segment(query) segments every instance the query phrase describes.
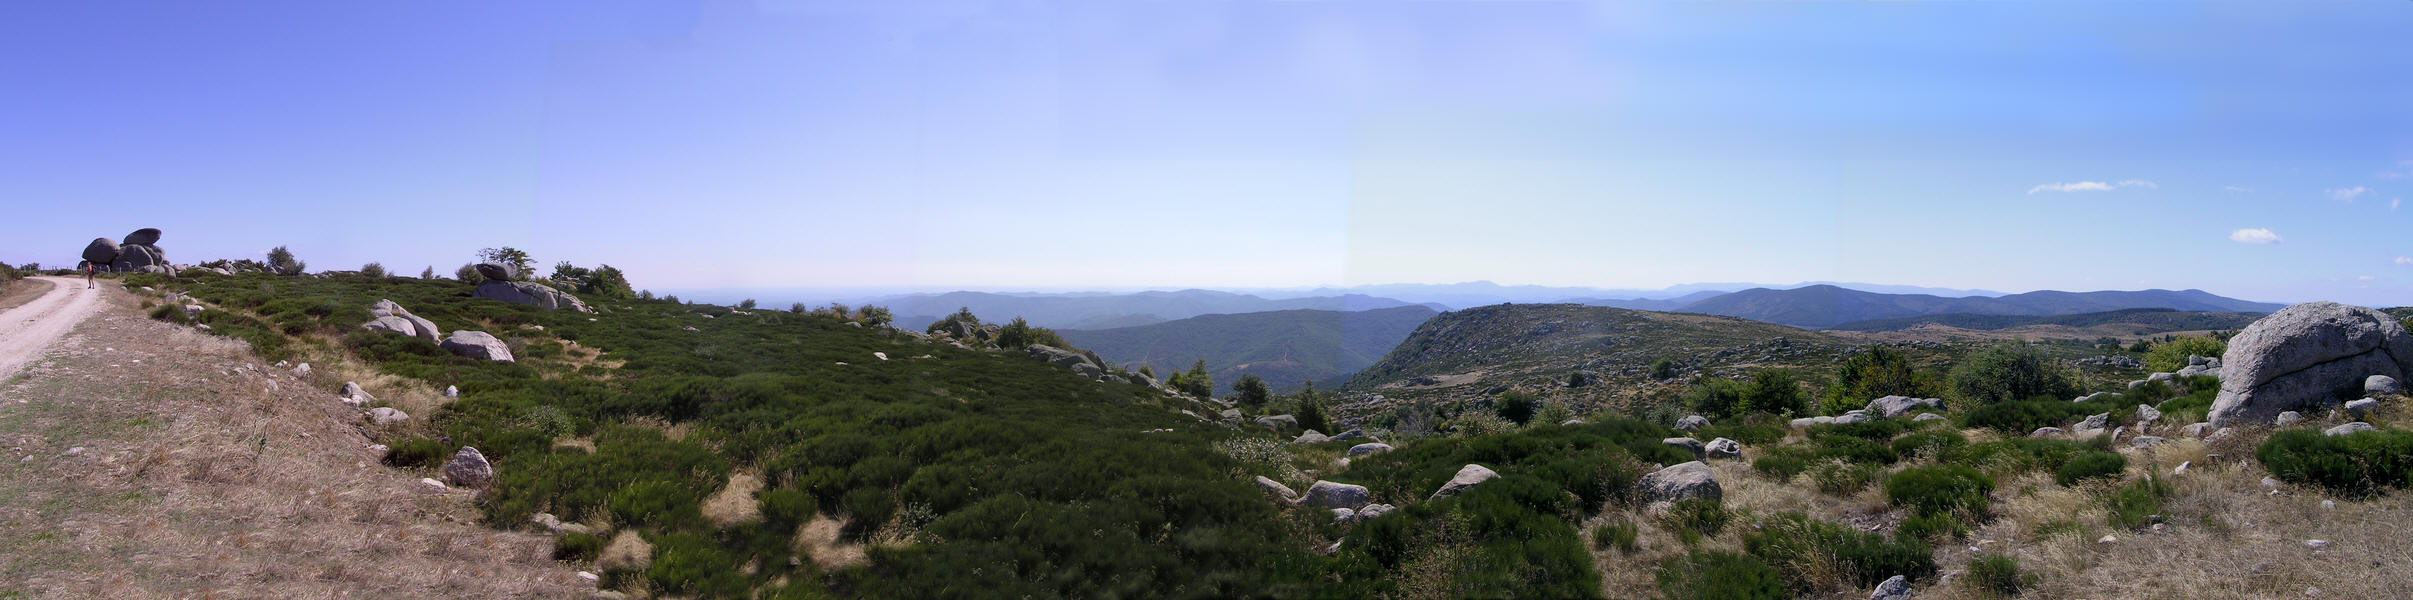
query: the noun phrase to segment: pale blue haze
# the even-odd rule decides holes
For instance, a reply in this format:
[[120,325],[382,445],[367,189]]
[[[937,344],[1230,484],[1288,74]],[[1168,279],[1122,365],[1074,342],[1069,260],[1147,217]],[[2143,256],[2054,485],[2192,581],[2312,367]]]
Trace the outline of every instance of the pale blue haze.
[[[2413,305],[2413,212],[2395,207],[2413,181],[2413,2],[1842,2],[1656,4],[1572,2],[71,2],[0,3],[0,262],[72,263],[84,240],[158,226],[175,261],[250,256],[284,243],[318,268],[457,268],[480,246],[518,245],[544,262],[615,263],[652,290],[781,287],[1027,290],[1303,286],[1460,281],[1637,289],[1706,281],[1851,281],[2001,290],[2193,288],[2254,300]],[[2239,229],[2268,229],[2278,244],[2232,242]],[[2030,191],[2087,181],[2111,190]]]

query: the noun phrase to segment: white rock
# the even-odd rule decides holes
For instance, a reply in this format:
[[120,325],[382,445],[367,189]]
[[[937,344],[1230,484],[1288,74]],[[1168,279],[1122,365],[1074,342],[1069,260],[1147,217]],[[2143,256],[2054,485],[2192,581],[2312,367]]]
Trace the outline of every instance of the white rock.
[[879,360],[885,361],[890,359],[882,352],[875,352],[871,354]]
[[2325,540],[2314,539],[2305,541],[2304,544],[2307,548],[2317,550],[2324,549],[2329,546],[2329,542]]

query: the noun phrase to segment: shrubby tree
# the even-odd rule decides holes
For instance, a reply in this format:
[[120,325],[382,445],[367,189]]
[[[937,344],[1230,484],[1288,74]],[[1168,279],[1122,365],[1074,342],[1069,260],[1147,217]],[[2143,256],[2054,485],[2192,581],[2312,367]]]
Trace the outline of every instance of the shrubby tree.
[[1951,391],[1961,400],[1979,403],[1990,403],[2042,397],[2061,398],[2074,394],[2076,388],[2058,366],[2036,348],[2022,344],[2007,343],[1995,345],[1971,354],[1952,370],[1948,378]]
[[1188,395],[1200,398],[1211,397],[1213,392],[1213,380],[1210,374],[1205,370],[1203,360],[1197,360],[1189,371],[1175,373],[1167,383],[1169,387]]
[[456,269],[455,276],[456,279],[463,282],[478,282],[483,280],[482,274],[477,271],[474,264],[465,264]]
[[371,262],[363,265],[360,270],[364,276],[374,278],[383,278],[388,275],[381,263]]
[[482,261],[499,263],[513,267],[519,278],[525,280],[533,277],[532,262],[528,253],[508,246],[497,248],[486,248],[478,251],[477,256]]
[[1751,383],[1744,391],[1738,411],[1742,413],[1766,413],[1778,415],[1789,415],[1806,413],[1808,409],[1807,397],[1790,371],[1779,369],[1756,371]]
[[634,294],[623,273],[610,265],[604,264],[592,269],[578,267],[568,261],[560,261],[549,279],[557,287],[571,291],[577,295],[601,298],[632,298]]
[[1827,414],[1837,414],[1864,407],[1869,400],[1890,395],[1928,397],[1935,393],[1933,378],[1914,369],[1905,353],[1887,346],[1871,346],[1865,351],[1846,359],[1839,369],[1834,384],[1828,387],[1821,400],[1821,406]]
[[2220,357],[2226,350],[2225,344],[2210,337],[2192,336],[2180,336],[2167,342],[2156,344],[2148,351],[2144,360],[2147,369],[2152,372],[2174,372],[2187,366],[2186,360],[2190,356]]
[[885,307],[865,306],[858,309],[858,320],[869,326],[886,326],[893,322],[894,317],[891,311]]
[[1655,380],[1665,380],[1674,378],[1676,374],[1676,368],[1674,363],[1667,359],[1662,358],[1655,361],[1651,364],[1649,371],[1650,377]]
[[1532,396],[1518,391],[1510,391],[1501,393],[1496,399],[1494,405],[1495,412],[1502,418],[1522,426],[1530,422],[1535,413],[1537,400]]
[[303,274],[306,270],[306,263],[298,260],[286,246],[277,246],[269,251],[267,255],[267,266],[270,271],[280,275],[295,276]]
[[1253,374],[1245,374],[1230,388],[1235,392],[1239,403],[1250,406],[1262,406],[1271,399],[1269,386],[1260,378]]
[[1741,405],[1745,387],[1737,382],[1720,378],[1700,377],[1684,393],[1683,404],[1699,414],[1713,418],[1721,418],[1734,415]]
[[757,305],[757,301],[752,298],[747,298],[740,301],[738,308],[745,310],[750,310],[755,309]]
[[419,277],[424,280],[429,279],[435,279],[436,276],[431,265],[425,267]]
[[1023,348],[1036,343],[1060,348],[1069,348],[1070,344],[1064,340],[1055,332],[1049,329],[1030,326],[1024,318],[1018,317],[1000,329],[995,341],[1000,348]]
[[1322,432],[1331,432],[1330,424],[1322,406],[1323,402],[1322,395],[1315,390],[1312,381],[1303,382],[1302,390],[1292,396],[1297,405],[1293,413],[1302,428]]

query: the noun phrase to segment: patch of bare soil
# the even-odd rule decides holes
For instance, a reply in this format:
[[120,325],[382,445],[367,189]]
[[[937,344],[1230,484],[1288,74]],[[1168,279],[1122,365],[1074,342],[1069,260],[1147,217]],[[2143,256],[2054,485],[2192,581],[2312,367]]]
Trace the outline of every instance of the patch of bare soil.
[[424,486],[417,475],[385,467],[360,428],[358,412],[337,401],[329,373],[307,377],[259,363],[243,343],[144,318],[124,292],[110,291],[107,304],[17,377],[0,384],[0,545],[0,598],[579,598],[595,593],[567,566],[551,559],[552,541],[546,536],[477,526],[468,492]]
[[0,282],[0,311],[5,311],[25,304],[51,290],[54,284],[45,280],[27,278],[14,281]]

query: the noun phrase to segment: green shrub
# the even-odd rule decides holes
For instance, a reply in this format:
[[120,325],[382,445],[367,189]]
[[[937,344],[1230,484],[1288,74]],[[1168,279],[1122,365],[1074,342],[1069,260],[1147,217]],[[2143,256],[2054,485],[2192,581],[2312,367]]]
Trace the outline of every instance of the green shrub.
[[1884,490],[1889,501],[1893,506],[1909,508],[1922,515],[1957,513],[1973,515],[1986,514],[1993,482],[1983,474],[1966,466],[1951,464],[1913,467],[1894,474],[1886,482]]
[[2062,486],[2072,486],[2087,479],[2108,478],[2116,478],[2123,472],[2127,464],[2126,457],[2115,452],[2089,451],[2073,457],[2056,470],[2055,481]]
[[1897,535],[1930,542],[1938,542],[1959,538],[1967,534],[1968,526],[1953,515],[1944,514],[1916,515],[1906,518],[1900,525],[1897,531]]
[[1592,531],[1592,542],[1595,547],[1603,550],[1614,548],[1623,553],[1631,553],[1636,550],[1639,531],[1638,525],[1629,520],[1619,519],[1603,524]]
[[1770,450],[1752,463],[1754,470],[1782,482],[1787,481],[1804,472],[1811,466],[1814,456],[1800,446],[1785,446]]
[[1703,537],[1712,537],[1721,531],[1730,517],[1719,500],[1706,498],[1691,498],[1675,502],[1662,517],[1663,524],[1677,533],[1679,538],[1688,545],[1696,543]]
[[2016,597],[2030,582],[2032,576],[2022,575],[2016,558],[1998,553],[1990,553],[1974,557],[1967,566],[1967,576],[1961,580],[1965,586],[1979,594],[1995,597]]
[[760,511],[767,523],[776,524],[779,528],[788,529],[809,522],[818,511],[817,503],[811,495],[801,490],[785,487],[761,491],[757,498]]
[[2066,398],[2074,394],[2075,387],[2059,367],[2038,348],[2021,344],[1999,344],[1976,352],[1964,358],[1949,374],[1949,387],[1958,399],[1976,404],[2012,401],[2037,397]]
[[2103,412],[2096,404],[2039,399],[2028,401],[2008,401],[1977,406],[1963,415],[1963,424],[1967,427],[1991,429],[2011,436],[2023,436],[2043,427],[2064,425],[2089,415]]
[[1812,467],[1809,471],[1809,477],[1821,492],[1833,495],[1844,496],[1856,494],[1865,488],[1885,470],[1881,465],[1865,463],[1830,461]]
[[1783,440],[1786,433],[1783,428],[1771,425],[1746,423],[1730,425],[1714,425],[1694,431],[1690,436],[1705,441],[1713,440],[1717,438],[1729,438],[1747,446],[1766,446],[1775,444]]
[[1968,444],[1967,438],[1957,431],[1945,429],[1911,432],[1896,439],[1890,444],[1890,448],[1898,455],[1906,457],[1917,456],[1929,458],[1939,462],[1951,462],[1959,457],[1961,452]]
[[1649,368],[1649,375],[1652,379],[1663,381],[1675,377],[1677,370],[1675,365],[1672,361],[1663,358],[1654,361]]
[[1815,425],[1805,428],[1805,434],[1814,440],[1838,436],[1854,437],[1877,442],[1885,442],[1911,428],[1912,423],[1904,419],[1879,419],[1849,423],[1842,423]]
[[2150,476],[2123,486],[2109,498],[2110,512],[2106,523],[2116,527],[2132,529],[2150,525],[2155,517],[2162,513],[2161,499],[2168,496],[2172,491],[2169,484]]
[[1823,574],[1838,573],[1847,576],[1853,585],[1866,588],[1898,574],[1915,581],[1935,574],[1932,548],[1915,537],[1899,536],[1889,539],[1878,534],[1858,531],[1848,526],[1816,519],[1796,511],[1776,515],[1761,522],[1759,530],[1744,539],[1746,551],[1780,570],[1792,590],[1807,591]]
[[2395,430],[2376,430],[2340,436],[2327,436],[2312,430],[2286,430],[2273,433],[2256,451],[2255,456],[2279,480],[2290,483],[2319,486],[2339,495],[2358,498],[2372,496],[2387,488],[2403,488],[2413,485],[2413,431]]
[[2225,353],[2225,344],[2209,337],[2193,336],[2179,336],[2172,340],[2153,345],[2147,352],[2144,361],[2147,370],[2151,372],[2174,372],[2187,366],[2188,356],[2201,356],[2219,358]]
[[1916,397],[1929,397],[1936,394],[1932,377],[1915,369],[1910,363],[1906,354],[1887,346],[1870,346],[1864,351],[1847,358],[1838,369],[1835,381],[1821,397],[1821,409],[1824,414],[1837,415],[1865,407],[1871,399],[1892,395]]
[[553,556],[556,560],[573,561],[586,561],[596,559],[606,545],[606,541],[600,537],[589,533],[572,532],[564,534],[557,538]]
[[1808,398],[1790,370],[1772,369],[1755,372],[1750,383],[1743,391],[1737,410],[1742,413],[1763,413],[1777,415],[1792,415],[1807,414],[1809,410]]
[[1735,415],[1742,405],[1746,386],[1741,383],[1729,380],[1704,377],[1696,380],[1686,391],[1683,397],[1683,403],[1697,413],[1718,420]]
[[1831,435],[1813,440],[1810,444],[1816,449],[1814,456],[1854,463],[1875,464],[1890,464],[1899,461],[1899,455],[1890,447],[1884,443],[1859,437],[1844,435]]
[[2103,438],[2085,443],[2056,439],[2022,437],[1974,444],[1961,451],[1961,464],[1981,466],[1991,471],[2011,473],[2031,471],[2057,472],[2062,466],[2075,457],[2086,452],[2100,450],[2108,444],[2108,440]]
[[645,572],[646,577],[654,583],[656,591],[676,594],[689,593],[708,598],[747,598],[748,581],[739,571],[741,565],[712,539],[692,534],[676,533],[655,537],[652,562]]
[[382,461],[386,464],[402,468],[432,468],[443,464],[448,461],[452,452],[442,443],[436,440],[425,438],[411,438],[390,446]]
[[187,315],[182,307],[171,304],[164,304],[152,309],[148,314],[151,318],[172,323],[183,324],[187,322]]
[[1656,575],[1662,595],[1669,600],[1780,600],[1792,597],[1784,585],[1781,573],[1758,558],[1721,551],[1695,551],[1683,557],[1669,559],[1661,563]]
[[1535,412],[1537,400],[1533,396],[1515,391],[1509,391],[1499,395],[1494,404],[1494,410],[1497,415],[1504,419],[1519,425],[1527,424],[1532,418]]
[[693,527],[698,528],[707,526],[700,512],[700,502],[696,491],[678,483],[669,481],[646,481],[624,487],[613,494],[607,507],[619,522],[632,525],[650,525],[671,528]]
[[270,250],[267,255],[267,266],[271,272],[279,275],[290,276],[302,275],[306,270],[306,263],[297,259],[292,252],[285,247],[280,245]]
[[360,270],[361,274],[366,277],[375,278],[383,278],[388,276],[386,269],[379,263],[375,262],[371,262],[363,265]]

